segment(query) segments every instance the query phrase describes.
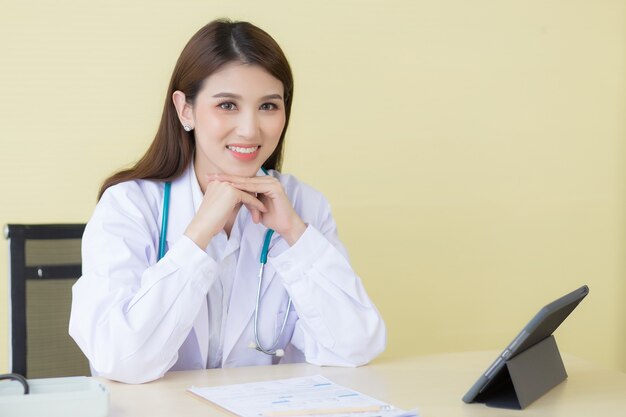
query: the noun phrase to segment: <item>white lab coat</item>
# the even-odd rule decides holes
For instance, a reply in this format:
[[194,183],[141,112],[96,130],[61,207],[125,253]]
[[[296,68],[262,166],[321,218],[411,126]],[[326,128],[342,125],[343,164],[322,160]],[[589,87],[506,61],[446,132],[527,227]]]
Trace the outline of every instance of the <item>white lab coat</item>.
[[[69,332],[90,361],[94,373],[115,380],[131,383],[142,383],[162,377],[168,370],[205,369],[207,364],[209,324],[206,296],[216,278],[219,268],[217,262],[182,234],[194,215],[191,180],[196,181],[191,166],[181,177],[172,182],[166,255],[157,263],[157,256],[162,215],[163,182],[145,180],[129,181],[109,188],[101,198],[86,228],[82,241],[83,275],[74,286]],[[357,366],[367,363],[385,349],[386,326],[348,261],[345,250],[339,240],[328,203],[321,194],[290,176],[271,171],[282,183],[292,204],[308,227],[292,248],[277,233],[273,236],[264,275],[259,317],[259,335],[264,346],[271,345],[282,324],[289,294],[293,300],[292,310],[279,346],[286,346],[286,354],[279,362],[305,361],[316,365]],[[258,281],[259,258],[266,229],[262,224],[254,224],[243,206],[245,218],[228,312],[223,328],[222,367],[273,364],[280,360],[248,347],[253,339],[253,319]]]

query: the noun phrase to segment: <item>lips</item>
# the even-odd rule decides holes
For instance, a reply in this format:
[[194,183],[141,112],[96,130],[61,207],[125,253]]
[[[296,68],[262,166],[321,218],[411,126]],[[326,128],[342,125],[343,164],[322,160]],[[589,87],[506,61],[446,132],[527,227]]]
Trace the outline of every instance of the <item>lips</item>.
[[259,153],[260,146],[258,145],[249,146],[235,145],[227,145],[226,148],[236,159],[244,161],[249,161],[255,159]]
[[227,146],[227,149],[231,150],[231,151],[243,154],[251,154],[257,151],[259,147],[260,146],[249,146],[245,147],[239,146],[229,146],[231,145]]

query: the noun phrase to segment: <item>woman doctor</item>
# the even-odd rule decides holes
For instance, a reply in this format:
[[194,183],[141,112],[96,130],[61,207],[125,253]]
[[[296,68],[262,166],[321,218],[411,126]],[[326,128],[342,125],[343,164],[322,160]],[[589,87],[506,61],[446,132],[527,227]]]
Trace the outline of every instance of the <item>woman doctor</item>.
[[[278,172],[293,98],[293,80],[289,65],[279,46],[267,33],[249,23],[218,20],[205,26],[193,36],[182,52],[173,72],[160,125],[152,145],[134,168],[116,173],[104,182],[98,203],[83,236],[83,274],[74,287],[69,331],[89,360],[94,373],[120,382],[141,383],[159,378],[169,371],[306,361],[316,365],[363,366],[385,349],[386,335],[385,325],[348,261],[328,205],[321,194],[291,176]],[[265,267],[260,273],[262,252],[268,252]]]

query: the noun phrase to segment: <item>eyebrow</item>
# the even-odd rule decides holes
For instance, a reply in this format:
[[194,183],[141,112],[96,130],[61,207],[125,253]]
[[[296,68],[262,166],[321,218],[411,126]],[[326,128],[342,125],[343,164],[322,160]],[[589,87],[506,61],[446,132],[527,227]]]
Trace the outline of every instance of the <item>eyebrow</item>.
[[[242,96],[240,95],[235,94],[226,92],[221,92],[223,93],[218,93],[212,96],[214,98],[227,98],[242,99]],[[282,96],[279,94],[272,94],[261,97],[261,100],[267,100],[274,99],[283,100]]]

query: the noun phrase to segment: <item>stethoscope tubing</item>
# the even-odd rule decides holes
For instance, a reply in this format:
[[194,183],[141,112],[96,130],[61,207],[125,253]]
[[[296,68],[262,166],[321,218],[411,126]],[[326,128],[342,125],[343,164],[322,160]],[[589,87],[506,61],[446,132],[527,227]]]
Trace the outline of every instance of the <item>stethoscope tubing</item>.
[[[282,356],[285,352],[281,349],[276,349],[284,332],[289,315],[292,303],[291,297],[289,297],[286,312],[280,330],[275,340],[269,348],[265,348],[260,342],[258,328],[260,302],[262,285],[264,268],[267,261],[271,239],[275,231],[268,228],[265,235],[260,257],[260,266],[258,279],[258,283],[253,322],[255,344],[254,348],[263,353],[272,356]],[[164,184],[163,209],[158,251],[158,260],[160,260],[165,256],[166,250],[167,227],[169,218],[169,205],[171,197],[171,182],[167,181]]]
[[280,355],[278,353],[277,347],[284,332],[292,303],[291,296],[289,299],[283,321],[277,337],[269,348],[264,348],[259,339],[258,326],[259,310],[261,289],[262,287],[263,274],[265,263],[261,263],[258,282],[256,302],[255,302],[254,325],[255,348],[261,352],[271,356],[273,355],[281,356],[285,353],[282,350]]
[[169,206],[170,198],[171,182],[167,181],[164,185],[164,198],[162,220],[160,237],[159,241],[159,245],[158,260],[162,259],[165,254],[166,250],[166,242],[167,230],[169,215]]

